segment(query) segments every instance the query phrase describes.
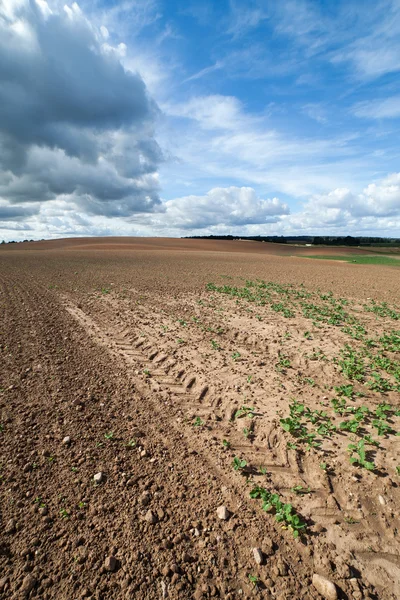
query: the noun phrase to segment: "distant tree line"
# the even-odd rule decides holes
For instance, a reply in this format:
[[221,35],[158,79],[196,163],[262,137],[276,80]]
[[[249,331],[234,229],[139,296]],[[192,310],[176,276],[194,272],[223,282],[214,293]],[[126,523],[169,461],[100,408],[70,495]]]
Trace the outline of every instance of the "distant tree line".
[[243,240],[263,242],[268,242],[284,244],[289,243],[299,243],[316,245],[339,246],[370,246],[374,245],[393,246],[400,246],[400,238],[390,238],[362,236],[358,237],[348,236],[259,236],[219,235],[209,235],[205,236],[188,236],[183,239],[199,239],[222,240]]

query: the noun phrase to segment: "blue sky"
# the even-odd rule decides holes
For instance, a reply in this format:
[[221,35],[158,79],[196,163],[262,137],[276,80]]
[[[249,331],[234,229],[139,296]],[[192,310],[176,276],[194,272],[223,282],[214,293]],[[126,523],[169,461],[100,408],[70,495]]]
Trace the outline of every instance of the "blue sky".
[[234,0],[205,1],[129,0],[121,2],[85,1],[77,4],[40,0],[6,0],[0,10],[0,103],[5,108],[0,116],[0,238],[11,239],[81,235],[181,235],[218,233],[251,234],[352,234],[400,236],[400,1]]

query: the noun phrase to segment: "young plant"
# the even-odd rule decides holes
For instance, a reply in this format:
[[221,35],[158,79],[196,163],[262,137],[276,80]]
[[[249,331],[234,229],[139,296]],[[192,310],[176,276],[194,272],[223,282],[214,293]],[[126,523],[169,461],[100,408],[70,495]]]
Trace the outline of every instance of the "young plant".
[[243,405],[241,408],[236,411],[234,417],[235,419],[245,417],[253,418],[254,416],[255,408],[248,407]]
[[293,492],[299,495],[306,494],[310,493],[311,489],[310,487],[305,488],[305,487],[301,485],[297,485],[290,489],[293,491]]
[[294,537],[296,538],[306,529],[306,525],[302,520],[290,503],[283,503],[280,499],[279,495],[268,492],[266,489],[260,486],[255,486],[250,493],[250,498],[259,498],[262,502],[262,508],[267,512],[274,510],[276,521],[282,523],[284,528],[292,531]]
[[204,425],[204,421],[198,416],[194,419],[193,424],[193,426],[196,427],[200,427]]
[[259,579],[258,577],[251,574],[249,574],[248,577],[249,581],[253,586],[253,587],[257,588],[259,584]]
[[211,345],[214,350],[220,350],[220,347],[217,341],[213,339],[211,341]]
[[235,456],[233,460],[232,467],[233,465],[234,470],[239,471],[243,470],[247,465],[247,464],[246,460],[240,458]]
[[[363,438],[356,444],[351,444],[347,447],[350,453],[350,464],[357,464],[371,471],[375,469],[376,467],[374,463],[366,460],[365,442]],[[358,456],[352,456],[355,452]]]
[[378,436],[381,436],[389,434],[394,432],[394,431],[390,425],[384,420],[380,419],[374,419],[372,422],[373,428],[374,426],[377,430]]

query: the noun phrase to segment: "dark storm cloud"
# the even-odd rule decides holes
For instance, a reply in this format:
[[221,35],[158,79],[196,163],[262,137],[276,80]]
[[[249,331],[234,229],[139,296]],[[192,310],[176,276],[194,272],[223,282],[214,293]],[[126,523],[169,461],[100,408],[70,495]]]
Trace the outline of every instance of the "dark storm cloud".
[[51,200],[62,194],[72,196],[78,205],[95,214],[128,216],[136,212],[150,211],[160,203],[156,173],[163,156],[152,132],[158,109],[148,95],[141,76],[124,70],[115,52],[102,46],[102,40],[75,4],[57,14],[41,9],[32,1],[27,1],[13,10],[0,9],[0,168],[13,176],[0,182],[0,196],[12,203]]
[[4,206],[0,205],[0,221],[17,221],[33,215],[38,212],[38,207],[30,207],[24,206],[26,207],[16,206]]

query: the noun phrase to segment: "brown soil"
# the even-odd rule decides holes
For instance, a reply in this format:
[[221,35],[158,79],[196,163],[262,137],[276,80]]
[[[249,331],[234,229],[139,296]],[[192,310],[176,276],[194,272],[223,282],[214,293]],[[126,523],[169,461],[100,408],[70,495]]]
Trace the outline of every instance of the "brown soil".
[[[342,431],[323,439],[320,448],[290,447],[296,440],[280,426],[280,418],[287,417],[294,397],[312,410],[327,410],[337,427],[342,419],[333,413],[330,400],[337,398],[334,387],[349,383],[334,361],[346,343],[361,344],[348,337],[342,325],[315,325],[296,308],[296,316],[288,319],[280,312],[206,289],[206,283],[245,286],[245,280],[262,280],[305,287],[317,296],[317,289],[350,299],[349,310],[358,317],[372,339],[399,328],[396,322],[363,309],[372,300],[394,304],[400,296],[398,270],[389,267],[310,261],[295,257],[285,245],[192,240],[106,238],[27,243],[0,247],[0,499],[0,598],[76,599],[240,598],[321,599],[311,580],[315,572],[335,583],[339,598],[393,600],[400,596],[399,521],[399,436],[380,435],[381,448],[373,450],[375,468],[372,472],[350,463],[347,447],[354,436]],[[257,484],[291,502],[308,527],[297,540],[248,493]],[[353,388],[365,396],[348,403],[376,408],[381,401],[399,407],[398,392],[377,393],[359,382]],[[223,504],[230,511],[228,520],[219,520],[216,509]],[[263,564],[257,565],[251,550],[257,546],[263,552]],[[254,416],[234,416],[242,406],[253,407]],[[231,468],[235,456],[247,462],[242,472]],[[92,477],[101,471],[104,479],[97,485]],[[391,423],[400,430],[400,418],[392,417]],[[298,495],[292,488],[301,485],[306,493]],[[110,571],[109,556],[118,560]],[[368,423],[367,432],[378,438]],[[278,367],[285,358],[291,365]],[[391,361],[400,358],[390,351]]]

